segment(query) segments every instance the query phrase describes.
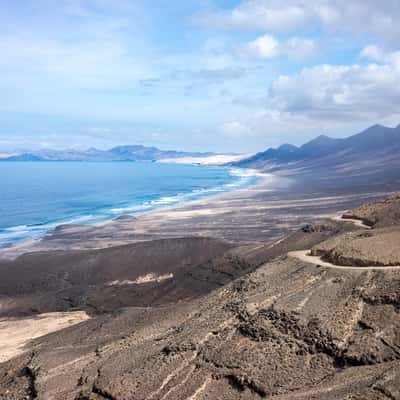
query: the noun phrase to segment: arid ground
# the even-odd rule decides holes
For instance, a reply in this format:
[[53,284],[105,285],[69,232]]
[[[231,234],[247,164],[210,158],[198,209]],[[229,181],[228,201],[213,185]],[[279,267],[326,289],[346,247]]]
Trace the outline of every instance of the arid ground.
[[74,226],[60,227],[41,242],[4,252],[0,267],[0,338],[3,344],[0,365],[0,399],[86,400],[115,399],[191,400],[214,399],[358,399],[383,400],[400,398],[400,271],[399,267],[400,197],[394,195],[394,185],[374,190],[354,186],[345,190],[314,186],[302,191],[287,181],[274,182],[271,176],[257,187],[194,203],[133,217],[124,217],[96,227]]

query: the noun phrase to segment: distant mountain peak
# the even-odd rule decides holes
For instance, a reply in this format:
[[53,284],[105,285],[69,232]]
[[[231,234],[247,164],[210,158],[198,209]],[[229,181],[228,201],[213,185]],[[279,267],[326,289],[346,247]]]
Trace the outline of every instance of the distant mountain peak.
[[375,124],[366,129],[368,130],[383,129],[381,128],[386,129],[388,128],[380,124]]
[[305,144],[312,143],[322,143],[334,141],[335,139],[332,138],[324,134],[321,134],[314,139],[307,143]]
[[290,152],[298,150],[298,147],[294,145],[290,144],[282,144],[278,149],[279,151],[286,152]]
[[332,150],[341,140],[339,139],[335,139],[325,135],[321,135],[306,143],[300,147],[301,150],[309,154],[324,154],[327,152]]
[[287,168],[290,163],[295,163],[296,168],[300,163],[311,168],[315,168],[315,165],[326,168],[338,165],[345,162],[350,163],[356,162],[367,159],[382,161],[384,156],[393,161],[394,156],[400,152],[400,125],[395,128],[389,128],[379,124],[375,124],[367,129],[355,135],[345,138],[332,138],[323,134],[308,142],[299,147],[284,145],[277,149],[271,149],[239,162],[233,165],[252,168],[271,169],[277,170]]
[[128,145],[124,146],[117,146],[109,150],[100,150],[94,147],[85,150],[67,149],[61,150],[47,149],[11,155],[7,157],[0,158],[0,161],[151,161],[183,157],[202,157],[214,155],[214,153],[198,153],[168,150],[161,150],[155,147],[149,147],[142,145]]

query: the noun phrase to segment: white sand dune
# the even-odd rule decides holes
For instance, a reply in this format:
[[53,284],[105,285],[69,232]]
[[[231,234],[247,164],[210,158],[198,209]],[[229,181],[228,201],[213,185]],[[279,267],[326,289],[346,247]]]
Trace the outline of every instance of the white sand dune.
[[203,157],[186,157],[166,159],[159,160],[159,162],[167,163],[190,164],[213,165],[221,165],[226,164],[232,162],[236,162],[248,158],[252,156],[252,154],[229,155],[222,154],[218,155],[215,155]]

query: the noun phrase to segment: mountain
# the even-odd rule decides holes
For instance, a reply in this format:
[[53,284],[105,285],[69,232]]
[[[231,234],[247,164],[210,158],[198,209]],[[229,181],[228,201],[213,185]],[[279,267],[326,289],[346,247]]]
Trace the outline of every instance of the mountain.
[[43,159],[39,156],[31,153],[24,153],[22,154],[15,155],[8,157],[4,157],[0,159],[0,161],[6,161],[10,160],[17,161],[40,161]]
[[292,172],[298,171],[315,173],[324,170],[329,170],[365,173],[380,169],[389,169],[394,168],[400,170],[400,161],[398,155],[400,151],[400,125],[395,128],[391,128],[380,125],[375,125],[360,133],[343,139],[337,139],[322,135],[299,147],[288,145],[284,145],[276,149],[271,148],[247,159],[231,164],[238,167],[255,168],[267,171],[279,171],[288,170]]
[[48,149],[35,151],[2,157],[0,161],[150,161],[183,157],[204,157],[214,155],[214,153],[182,152],[168,150],[164,151],[154,147],[148,147],[140,145],[130,145],[128,146],[121,146],[115,147],[109,150],[100,150],[95,148],[91,148],[87,150],[76,150],[72,149],[60,150],[54,150]]
[[183,152],[167,150],[165,151],[159,149],[155,147],[148,147],[140,145],[132,145],[130,146],[120,146],[112,148],[109,152],[119,158],[127,160],[154,160],[174,158],[185,157],[199,157],[210,156],[214,154],[214,153]]

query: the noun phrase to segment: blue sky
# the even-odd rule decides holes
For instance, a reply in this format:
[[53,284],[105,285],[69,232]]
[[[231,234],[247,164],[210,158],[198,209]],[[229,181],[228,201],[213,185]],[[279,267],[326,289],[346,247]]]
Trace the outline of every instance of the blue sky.
[[188,150],[251,152],[288,142],[300,144],[322,133],[337,137],[352,134],[374,123],[381,123],[394,126],[400,123],[400,55],[398,40],[400,36],[400,2],[396,0],[241,0],[152,0],[59,0],[2,0],[0,17],[0,151],[9,151],[33,148],[97,147],[106,148],[121,144],[142,144]]

